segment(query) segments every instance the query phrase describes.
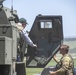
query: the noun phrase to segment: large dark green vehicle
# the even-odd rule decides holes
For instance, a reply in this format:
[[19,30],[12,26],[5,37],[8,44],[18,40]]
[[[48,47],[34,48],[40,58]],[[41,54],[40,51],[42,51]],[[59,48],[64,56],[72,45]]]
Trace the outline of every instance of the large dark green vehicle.
[[[44,68],[42,74],[43,75],[47,74],[48,75],[50,68],[45,68],[44,67],[48,64],[48,62],[52,59],[53,55],[57,53],[59,48],[62,43],[63,45],[63,33],[62,20],[62,16],[60,15],[44,15],[38,14],[40,15],[36,16],[35,20],[29,33],[29,36],[34,43],[37,44],[37,48],[29,47],[31,46],[26,46],[25,41],[23,41],[23,45],[21,47],[19,51],[18,52],[19,37],[20,39],[19,35],[18,30],[16,26],[16,24],[19,20],[17,13],[17,11],[3,6],[3,1],[5,0],[0,0],[0,75],[26,75],[26,71],[25,68],[28,67],[32,68]],[[22,60],[24,59],[25,55],[26,55],[26,65],[25,67],[25,63]],[[20,62],[16,61],[18,55],[21,60]],[[26,52],[26,54],[25,53],[23,52]]]

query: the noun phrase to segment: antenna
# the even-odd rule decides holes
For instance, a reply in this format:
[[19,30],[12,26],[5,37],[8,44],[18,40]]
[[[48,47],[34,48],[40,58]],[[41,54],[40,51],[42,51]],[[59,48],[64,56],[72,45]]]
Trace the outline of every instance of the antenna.
[[11,0],[11,18],[10,16],[9,20],[15,20],[16,23],[20,21],[19,20],[18,16],[14,13],[13,12],[13,0]]
[[13,15],[13,0],[11,0],[11,12]]

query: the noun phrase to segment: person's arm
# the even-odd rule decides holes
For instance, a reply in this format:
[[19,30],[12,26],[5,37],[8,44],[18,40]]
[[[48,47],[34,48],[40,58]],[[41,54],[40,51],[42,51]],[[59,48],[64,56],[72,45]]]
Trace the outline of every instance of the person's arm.
[[27,44],[33,47],[37,47],[37,45],[33,43],[31,39],[29,38],[27,33],[25,31],[25,34],[22,30],[22,34],[24,38],[25,39]]
[[59,61],[56,57],[56,55],[54,55],[53,58],[58,64],[59,62]]

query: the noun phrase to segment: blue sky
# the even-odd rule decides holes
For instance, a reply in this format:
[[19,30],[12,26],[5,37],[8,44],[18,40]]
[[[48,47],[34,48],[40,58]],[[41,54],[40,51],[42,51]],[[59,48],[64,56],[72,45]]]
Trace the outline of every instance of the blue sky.
[[[35,18],[38,14],[47,15],[62,15],[63,19],[63,31],[64,37],[76,37],[76,0],[13,0],[13,6],[14,10],[18,10],[17,11],[19,18],[24,17],[27,21],[29,24],[26,28],[28,29],[26,30],[30,30],[35,19]],[[11,8],[12,0],[5,0],[3,4],[4,4],[4,6]]]

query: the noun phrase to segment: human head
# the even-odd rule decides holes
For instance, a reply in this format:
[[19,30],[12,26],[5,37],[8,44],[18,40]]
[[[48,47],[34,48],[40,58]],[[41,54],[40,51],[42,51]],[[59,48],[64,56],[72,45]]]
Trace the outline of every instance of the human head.
[[25,25],[28,24],[26,20],[27,19],[21,18],[20,17],[19,21],[22,25],[23,27],[27,26]]
[[65,44],[61,45],[60,50],[60,54],[65,55],[63,54],[67,54],[69,50],[69,46],[67,45],[63,45]]

